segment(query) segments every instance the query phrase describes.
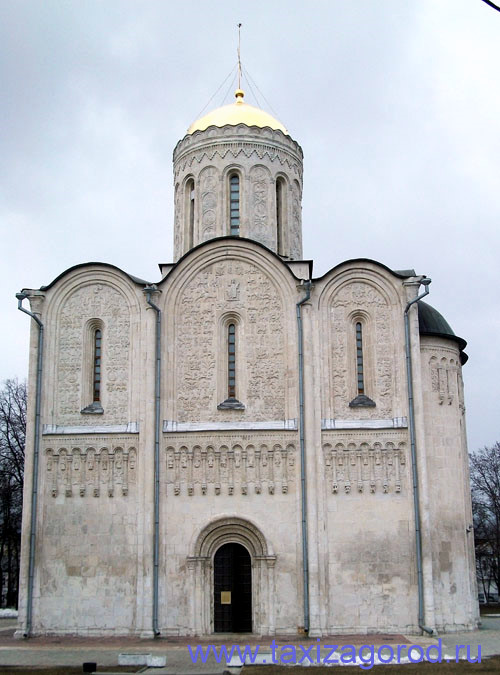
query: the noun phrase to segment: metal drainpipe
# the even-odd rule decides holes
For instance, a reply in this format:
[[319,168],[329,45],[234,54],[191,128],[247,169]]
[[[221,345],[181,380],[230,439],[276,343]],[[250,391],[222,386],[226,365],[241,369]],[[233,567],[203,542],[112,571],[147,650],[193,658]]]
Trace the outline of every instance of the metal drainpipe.
[[161,311],[158,306],[153,303],[151,299],[152,293],[157,292],[157,287],[154,285],[144,287],[147,303],[156,311],[156,324],[155,359],[156,363],[155,376],[155,440],[154,463],[154,537],[153,560],[153,631],[154,637],[158,637],[160,633],[158,626],[158,600],[159,594],[158,590],[159,580],[159,480],[160,454],[159,450],[160,440],[160,389],[161,367]]
[[305,450],[304,433],[304,402],[303,351],[303,336],[301,306],[311,298],[311,281],[307,280],[304,285],[306,290],[306,294],[303,299],[296,304],[296,310],[298,333],[299,382],[299,426],[300,442],[301,476],[302,527],[303,582],[304,590],[304,629],[306,633],[309,631],[310,613],[309,602],[309,581],[308,548],[307,509],[307,495],[306,472]]
[[37,324],[39,328],[38,337],[37,366],[35,408],[34,443],[33,472],[32,484],[31,507],[30,539],[29,552],[28,587],[27,608],[25,638],[29,637],[32,626],[32,610],[35,556],[37,513],[39,460],[40,430],[41,388],[42,383],[43,361],[43,345],[44,327],[40,319],[33,313],[21,306],[24,300],[28,295],[22,292],[15,295],[18,300],[18,309],[31,317]]
[[408,389],[409,417],[413,489],[415,521],[415,532],[417,567],[418,597],[418,624],[420,629],[428,634],[432,635],[434,631],[424,625],[424,596],[423,585],[422,552],[418,478],[417,467],[416,441],[414,411],[411,347],[409,324],[409,310],[413,304],[429,294],[429,285],[432,279],[424,278],[420,282],[425,288],[425,292],[408,302],[404,312],[406,360]]

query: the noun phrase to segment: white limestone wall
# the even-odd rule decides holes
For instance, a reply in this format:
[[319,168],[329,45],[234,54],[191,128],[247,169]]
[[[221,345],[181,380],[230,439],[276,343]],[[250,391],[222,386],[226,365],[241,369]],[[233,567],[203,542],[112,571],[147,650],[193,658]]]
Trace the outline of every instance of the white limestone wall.
[[[325,445],[325,476],[328,486],[325,505],[327,520],[326,535],[329,543],[328,560],[329,611],[326,629],[329,633],[376,632],[415,632],[417,628],[417,600],[414,536],[412,525],[412,502],[407,441],[404,434],[389,432],[372,435],[356,432],[340,438],[338,433],[325,435],[328,441]],[[336,479],[332,481],[333,463],[336,470]]]
[[[254,631],[267,635],[298,632],[304,624],[303,612],[296,302],[304,296],[303,285],[270,253],[246,241],[212,242],[195,251],[160,283],[153,300],[162,308],[162,402],[159,621],[162,635],[211,634],[213,554],[225,541],[240,541],[252,552],[254,588]],[[151,635],[152,614],[153,544],[155,313],[147,307],[142,289],[117,271],[99,266],[72,270],[43,294],[33,294],[32,303],[46,324],[42,449],[41,453],[33,632],[124,633]],[[314,284],[311,299],[303,306],[305,361],[305,437],[308,503],[311,635],[374,631],[417,632],[417,592],[404,356],[403,309],[419,282],[404,282],[377,265],[366,261],[340,266]],[[452,341],[423,338],[420,346],[415,312],[411,318],[423,536],[426,621],[444,631],[474,626],[477,618],[472,535],[465,532],[471,517],[458,349]],[[112,341],[105,356],[103,414],[85,417],[80,411],[85,374],[85,325],[93,318],[101,319]],[[239,389],[244,410],[218,410],[225,387],[223,328],[226,318],[239,322]],[[376,407],[354,408],[347,406],[355,395],[354,324],[357,316],[365,322],[367,392]],[[34,375],[37,330],[32,332],[26,483],[31,489]],[[26,491],[23,527],[22,586],[26,589],[30,493]],[[26,593],[21,594],[20,623],[25,621]]]
[[[145,509],[140,499],[145,480],[138,480],[140,464],[139,428],[151,426],[147,410],[141,410],[149,378],[140,376],[141,350],[148,351],[141,337],[141,312],[145,310],[142,289],[116,268],[103,265],[89,265],[70,269],[43,291],[29,292],[32,309],[38,313],[44,325],[43,373],[32,633],[126,634],[143,625],[137,617],[138,563],[141,559],[141,536]],[[21,587],[19,626],[21,635],[26,627],[26,621],[33,456],[33,427],[37,331],[35,327],[31,343],[29,419],[26,452],[25,508],[23,515]],[[92,351],[89,341],[93,321],[99,321],[103,336],[101,413],[85,414],[80,411],[91,403]]]
[[130,634],[136,626],[136,597],[138,542],[139,535],[136,437],[45,439],[41,467],[41,490],[39,503],[38,544],[36,554],[37,573],[35,590],[33,624],[35,634],[62,633],[87,635],[96,634]]
[[[403,320],[404,302],[402,281],[380,266],[369,261],[360,261],[339,266],[323,277],[316,286],[313,301],[316,308],[315,325],[321,336],[319,362],[322,419],[386,419],[406,416],[406,383],[404,353],[404,325]],[[359,321],[362,325],[365,394],[376,404],[372,407],[349,407],[357,394],[356,355],[356,325]]]
[[[233,457],[228,457],[234,468],[227,467],[228,459],[223,450],[220,490],[210,478],[205,486],[196,474],[190,488],[188,466],[177,484],[168,466],[162,482],[161,544],[160,623],[162,633],[170,635],[209,634],[213,632],[213,557],[218,547],[227,541],[237,541],[246,547],[252,558],[253,631],[258,634],[295,633],[303,622],[302,613],[301,558],[299,521],[298,468],[296,456],[290,450],[286,470],[288,477],[286,484],[281,480],[284,459],[281,454],[267,453],[266,448],[291,446],[295,436],[284,438],[277,435],[258,436],[247,434],[246,446],[251,441],[244,469],[240,450],[237,445]],[[207,463],[221,461],[212,455],[210,448],[218,446],[209,435],[197,435],[195,439],[175,434],[168,438],[169,447],[191,447],[208,448]],[[214,544],[203,549],[203,531],[213,529]],[[234,447],[234,434],[217,440],[226,448]],[[256,531],[264,543],[264,551],[257,549],[256,536],[245,531],[247,527]],[[260,481],[255,476],[255,461],[261,464]],[[264,454],[257,457],[253,448],[261,448]],[[234,525],[233,521],[242,524],[241,530]],[[241,448],[241,435],[238,439]]]
[[[314,283],[311,298],[303,308],[305,355],[305,421],[308,485],[311,635],[395,631],[415,631],[417,622],[416,582],[411,483],[409,479],[409,451],[404,360],[404,291],[402,281],[380,266],[366,260],[339,266]],[[351,407],[347,404],[357,396],[356,381],[355,324],[359,320],[363,325],[363,350],[366,393],[376,405],[370,407]]]
[[463,390],[458,347],[453,341],[435,337],[421,337],[422,384],[425,414],[425,434],[429,480],[429,493],[436,627],[443,631],[453,631],[477,627],[478,609],[475,575],[474,550],[467,449],[465,435]]
[[[124,274],[111,266],[90,265],[72,269],[44,293],[42,320],[45,324],[43,424],[51,426],[54,432],[56,426],[69,427],[126,427],[130,422],[139,423],[139,393],[141,380],[140,367],[142,321],[146,308],[142,287],[135,284]],[[93,356],[92,333],[97,320],[102,331],[101,388],[102,413],[98,414],[81,414],[83,410],[92,402]]]
[[[233,239],[230,243],[219,241],[194,252],[185,263],[178,266],[161,285],[162,294],[158,301],[168,319],[165,328],[166,352],[164,362],[163,394],[165,405],[165,420],[176,423],[219,423],[240,425],[260,423],[288,423],[296,429],[297,411],[297,360],[295,306],[298,282],[284,265],[276,265],[274,257],[262,248]],[[217,407],[227,399],[227,326],[230,322],[236,324],[236,398],[245,406],[238,410],[222,410]]]
[[[296,363],[297,359],[295,310],[297,280],[266,251],[247,242],[216,242],[196,251],[161,284],[159,302],[166,320],[163,390],[164,430],[162,452],[162,571],[160,578],[161,630],[167,634],[205,634],[213,631],[213,548],[200,557],[194,553],[196,539],[204,528],[217,527],[219,522],[237,518],[257,529],[265,542],[266,552],[251,548],[254,544],[241,540],[249,549],[253,560],[254,604],[253,631],[264,634],[296,632],[303,623],[301,574],[300,505],[298,490],[297,387]],[[237,325],[237,397],[245,407],[239,410],[220,410],[217,406],[227,397],[226,348],[226,318]]]

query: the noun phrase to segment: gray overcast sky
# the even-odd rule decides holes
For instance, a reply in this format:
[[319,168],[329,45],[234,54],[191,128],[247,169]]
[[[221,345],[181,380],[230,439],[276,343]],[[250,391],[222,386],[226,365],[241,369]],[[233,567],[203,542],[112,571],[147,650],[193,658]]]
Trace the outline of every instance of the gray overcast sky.
[[[249,72],[275,112],[305,151],[303,215],[305,257],[314,259],[316,277],[347,258],[370,257],[398,269],[411,267],[433,278],[429,302],[442,312],[457,334],[468,340],[469,362],[464,369],[470,450],[499,440],[497,387],[500,380],[500,359],[494,350],[499,334],[498,260],[500,239],[500,94],[498,71],[500,60],[500,14],[480,0],[308,0],[177,2],[138,0],[0,0],[0,225],[1,229],[0,306],[2,320],[0,379],[27,374],[29,318],[17,311],[14,295],[20,288],[45,285],[70,265],[88,261],[105,261],[152,282],[160,279],[156,263],[171,261],[173,209],[171,157],[173,148],[236,62],[237,23],[242,21],[242,61]],[[227,85],[209,107],[221,106]],[[248,102],[256,104],[246,86]]]

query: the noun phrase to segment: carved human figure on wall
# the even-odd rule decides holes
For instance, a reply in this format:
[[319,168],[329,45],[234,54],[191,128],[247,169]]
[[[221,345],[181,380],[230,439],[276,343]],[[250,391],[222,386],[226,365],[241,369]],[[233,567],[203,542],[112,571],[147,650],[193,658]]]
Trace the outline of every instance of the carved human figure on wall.
[[201,230],[202,241],[206,241],[216,236],[216,214],[217,198],[216,191],[218,183],[218,175],[215,167],[206,167],[200,174],[201,198],[202,219]]

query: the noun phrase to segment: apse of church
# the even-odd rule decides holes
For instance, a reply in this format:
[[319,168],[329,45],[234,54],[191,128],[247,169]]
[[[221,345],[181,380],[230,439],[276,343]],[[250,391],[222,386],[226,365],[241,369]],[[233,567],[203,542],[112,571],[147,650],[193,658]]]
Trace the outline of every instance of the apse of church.
[[[174,262],[160,264],[161,278],[152,284],[108,264],[91,263],[69,268],[48,285],[18,294],[20,308],[32,312],[29,419],[27,438],[19,634],[205,635],[223,631],[275,635],[307,631],[311,637],[335,633],[454,631],[476,627],[478,618],[468,479],[462,376],[465,343],[434,308],[417,298],[427,294],[429,280],[411,270],[394,271],[374,260],[332,261],[333,269],[316,279],[302,251],[302,149],[278,120],[246,102],[240,89],[234,103],[215,110],[193,123],[174,151]],[[412,471],[418,471],[419,511],[415,510]],[[415,518],[421,519],[421,539],[416,538]],[[413,394],[409,403],[408,360]],[[38,487],[35,501],[31,489],[33,477]]]

